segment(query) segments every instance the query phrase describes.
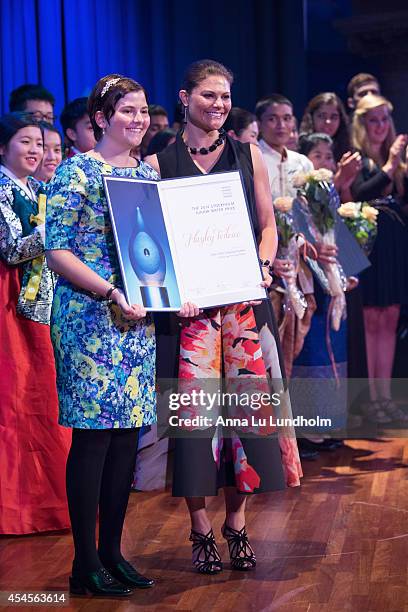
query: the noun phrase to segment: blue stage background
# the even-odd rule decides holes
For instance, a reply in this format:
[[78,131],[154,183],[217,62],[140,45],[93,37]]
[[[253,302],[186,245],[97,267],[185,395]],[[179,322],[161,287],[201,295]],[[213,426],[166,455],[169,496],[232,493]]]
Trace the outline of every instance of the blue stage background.
[[0,113],[8,112],[9,91],[24,83],[41,83],[55,94],[58,116],[66,102],[78,96],[87,95],[98,78],[111,72],[123,73],[137,79],[146,87],[151,102],[163,104],[172,115],[182,74],[189,62],[205,57],[217,59],[232,68],[236,77],[233,93],[233,103],[252,110],[258,98],[274,91],[282,92],[294,101],[296,114],[300,117],[308,99],[320,91],[333,89],[345,98],[345,84],[356,71],[376,69],[374,60],[355,56],[349,52],[346,37],[337,29],[336,22],[353,16],[355,0],[239,0],[210,3],[173,0],[0,0]]
[[119,72],[137,79],[146,87],[151,102],[161,103],[172,113],[177,97],[178,88],[184,69],[191,61],[209,56],[227,64],[235,71],[234,103],[252,108],[258,96],[279,90],[294,98],[300,107],[306,99],[306,71],[303,0],[237,0],[233,2],[201,3],[182,0],[158,0],[151,2],[134,0],[0,0],[0,113],[7,112],[10,91],[23,83],[41,83],[55,94],[57,115],[68,100],[87,94],[98,78],[110,72]]

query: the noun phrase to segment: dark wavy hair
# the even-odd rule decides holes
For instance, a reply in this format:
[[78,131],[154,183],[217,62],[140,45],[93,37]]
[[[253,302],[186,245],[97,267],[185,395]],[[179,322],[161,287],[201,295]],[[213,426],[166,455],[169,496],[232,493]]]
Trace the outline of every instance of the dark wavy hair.
[[11,112],[22,111],[26,110],[26,105],[29,100],[39,100],[49,102],[54,108],[55,102],[55,98],[49,91],[39,84],[23,84],[11,92],[9,100],[9,108]]
[[84,116],[88,114],[88,97],[79,97],[66,104],[60,116],[60,122],[62,126],[64,134],[68,141],[71,143],[70,139],[66,135],[67,129],[75,129],[76,125]]
[[239,137],[246,128],[252,123],[256,120],[256,116],[252,113],[244,109],[237,107],[233,107],[230,112],[223,126],[226,131],[233,130],[234,133]]
[[286,97],[278,93],[273,93],[269,95],[262,98],[256,103],[255,110],[255,114],[258,120],[261,121],[263,115],[271,105],[276,104],[283,104],[289,106],[293,110],[293,105],[291,101]]
[[[147,95],[144,87],[132,79],[118,74],[109,74],[98,81],[94,87],[88,99],[88,112],[93,129],[95,138],[98,142],[102,137],[103,131],[97,124],[95,120],[95,116],[98,111],[102,112],[108,122],[114,114],[116,105],[120,99],[128,93],[142,91],[145,95],[147,101]],[[104,95],[101,94],[108,82],[114,79],[120,79],[105,91]]]
[[317,133],[306,134],[302,133],[299,135],[299,139],[298,152],[306,156],[320,143],[323,142],[327,144],[331,147],[333,147],[333,140],[328,134],[315,132]]
[[148,110],[150,117],[155,116],[163,116],[168,117],[168,113],[164,107],[158,104],[149,104],[148,109]]
[[43,137],[43,125],[39,122],[33,119],[30,113],[20,112],[16,112],[3,115],[0,119],[0,146],[7,146],[10,141],[17,132],[21,129],[34,126],[40,129],[42,135]]
[[300,126],[300,132],[307,134],[313,133],[316,131],[314,126],[313,115],[319,108],[322,104],[332,104],[336,106],[340,116],[340,124],[336,134],[333,138],[333,153],[336,161],[339,161],[343,154],[350,150],[349,121],[344,105],[340,98],[334,92],[325,92],[317,95],[310,100],[305,110]]
[[181,89],[186,90],[189,94],[202,81],[209,76],[222,76],[232,85],[234,78],[231,70],[219,62],[209,59],[202,59],[204,60],[199,60],[189,65],[184,75]]

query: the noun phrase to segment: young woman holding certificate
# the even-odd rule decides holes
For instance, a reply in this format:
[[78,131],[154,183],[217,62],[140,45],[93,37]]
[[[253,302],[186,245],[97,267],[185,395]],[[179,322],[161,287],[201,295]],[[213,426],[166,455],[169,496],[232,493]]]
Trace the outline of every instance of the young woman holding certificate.
[[[122,556],[120,547],[122,530],[129,496],[140,426],[155,423],[155,341],[153,321],[140,304],[128,305],[122,290],[120,270],[101,175],[154,179],[158,176],[151,167],[130,157],[131,150],[140,144],[149,124],[149,113],[144,89],[132,79],[113,74],[98,80],[89,98],[89,113],[97,143],[93,150],[66,160],[59,168],[49,187],[46,227],[47,262],[60,275],[55,291],[51,321],[51,334],[55,351],[60,409],[60,424],[73,428],[72,444],[67,463],[67,492],[75,549],[70,588],[73,594],[91,593],[108,596],[128,595],[133,589],[153,586],[153,580],[140,575]],[[199,311],[187,304],[181,314],[193,316]],[[96,550],[95,531],[98,506],[99,510],[99,542]]]
[[[173,495],[185,496],[191,519],[191,539],[193,548],[193,563],[199,572],[213,574],[222,570],[222,564],[206,509],[205,496],[217,495],[218,488],[224,487],[227,513],[221,533],[228,543],[232,569],[248,571],[256,566],[256,557],[248,539],[245,523],[245,506],[247,494],[276,490],[299,484],[301,470],[294,432],[286,431],[277,437],[268,436],[270,429],[260,427],[248,430],[234,429],[227,439],[219,427],[209,427],[206,438],[198,431],[184,432],[184,436],[176,438]],[[277,237],[267,172],[257,146],[233,141],[222,129],[231,107],[232,73],[224,66],[211,60],[195,62],[187,71],[184,84],[179,95],[185,110],[185,128],[177,136],[176,142],[161,153],[146,159],[164,178],[197,175],[241,169],[266,286],[271,283],[270,267],[276,253]],[[276,342],[278,338],[267,302],[263,301],[260,305],[238,304],[206,310],[198,316],[187,320],[181,328],[177,372],[171,372],[168,367],[172,341],[172,328],[163,326],[167,360],[158,360],[158,378],[177,378],[191,390],[204,381],[221,379],[222,372],[228,384],[240,389],[244,381],[255,381],[254,388],[264,389],[267,373],[275,379],[281,376]]]

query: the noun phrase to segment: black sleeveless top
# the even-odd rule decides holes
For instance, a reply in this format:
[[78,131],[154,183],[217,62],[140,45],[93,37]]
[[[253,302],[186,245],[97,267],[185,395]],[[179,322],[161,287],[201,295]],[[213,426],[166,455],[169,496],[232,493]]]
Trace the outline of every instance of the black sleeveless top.
[[[209,173],[216,173],[237,170],[241,170],[249,211],[253,226],[255,236],[258,237],[259,229],[254,190],[253,168],[250,148],[250,144],[244,144],[231,138],[227,134],[226,139],[226,144],[220,157]],[[176,138],[176,142],[168,147],[163,151],[157,154],[161,177],[162,179],[189,176],[202,175],[202,173],[193,161],[179,132]]]

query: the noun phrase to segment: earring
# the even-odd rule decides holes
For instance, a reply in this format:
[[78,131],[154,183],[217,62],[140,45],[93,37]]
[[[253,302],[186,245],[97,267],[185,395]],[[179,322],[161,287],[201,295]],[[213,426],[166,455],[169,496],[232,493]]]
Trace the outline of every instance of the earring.
[[183,121],[186,125],[187,121],[188,107],[186,104],[184,107],[184,114]]
[[105,128],[102,128],[102,135],[105,136]]

